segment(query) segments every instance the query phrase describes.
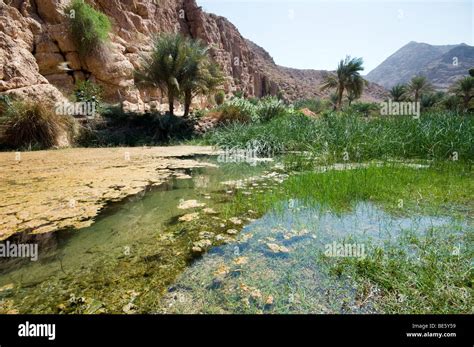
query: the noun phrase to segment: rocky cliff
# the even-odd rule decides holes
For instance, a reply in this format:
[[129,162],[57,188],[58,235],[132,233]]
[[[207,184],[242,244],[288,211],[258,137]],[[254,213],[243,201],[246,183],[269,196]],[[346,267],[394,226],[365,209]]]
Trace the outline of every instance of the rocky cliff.
[[[113,26],[109,42],[103,54],[97,54],[81,59],[69,34],[68,19],[65,10],[71,0],[0,0],[0,92],[38,100],[56,101],[69,96],[77,80],[90,79],[103,86],[108,101],[115,102],[122,100],[126,105],[143,107],[148,102],[165,103],[157,91],[138,90],[133,80],[133,70],[140,65],[140,56],[151,50],[151,39],[155,34],[163,32],[177,32],[201,40],[209,45],[212,58],[220,64],[227,78],[224,88],[228,94],[240,90],[247,96],[259,96],[281,94],[290,100],[302,97],[323,96],[319,91],[319,85],[328,71],[298,70],[277,66],[265,50],[242,37],[236,27],[225,18],[203,12],[194,0],[86,0],[93,6],[104,13],[112,20]],[[385,95],[385,90],[374,84],[370,84],[363,98],[377,101]]]

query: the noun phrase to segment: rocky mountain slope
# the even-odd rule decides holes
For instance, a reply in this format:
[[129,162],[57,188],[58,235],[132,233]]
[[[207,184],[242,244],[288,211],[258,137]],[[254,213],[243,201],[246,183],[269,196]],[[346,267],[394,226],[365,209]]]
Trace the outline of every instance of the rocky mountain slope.
[[[155,102],[160,105],[165,102],[158,91],[138,89],[133,80],[133,71],[140,65],[140,57],[151,50],[151,39],[155,34],[165,32],[177,32],[201,40],[210,46],[210,53],[215,61],[220,64],[227,78],[224,88],[228,94],[238,90],[249,96],[275,95],[279,93],[291,100],[303,97],[321,96],[319,85],[328,71],[298,70],[277,66],[265,50],[242,37],[236,27],[225,18],[203,12],[194,0],[86,0],[93,6],[104,13],[112,20],[113,26],[109,43],[102,54],[80,58],[69,32],[69,19],[64,12],[71,0],[0,0],[0,94],[11,94],[30,99],[56,101],[70,96],[76,80],[89,79],[103,86],[107,101],[112,102],[124,101],[125,106],[144,108],[145,103]],[[385,95],[385,89],[370,83],[363,98],[369,100],[378,100]]]
[[380,65],[366,76],[368,80],[381,85],[386,88],[390,88],[399,83],[407,83],[414,75],[424,75],[429,79],[436,89],[441,90],[447,90],[452,83],[463,76],[467,75],[467,71],[474,66],[474,47],[465,44],[455,45],[435,46],[424,43],[410,42],[392,55]]

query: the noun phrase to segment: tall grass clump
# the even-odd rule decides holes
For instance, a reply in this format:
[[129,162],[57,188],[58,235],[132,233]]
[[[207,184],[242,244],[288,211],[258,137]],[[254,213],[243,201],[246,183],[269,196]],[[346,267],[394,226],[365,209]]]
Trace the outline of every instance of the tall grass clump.
[[0,95],[0,119],[4,115],[8,108],[11,104],[11,100],[10,100],[9,96],[5,95]]
[[311,119],[301,114],[288,111],[285,117],[277,117],[265,123],[253,123],[241,125],[231,124],[217,128],[204,137],[204,142],[222,147],[232,146],[244,148],[255,139],[269,143],[275,150],[311,152],[313,157],[325,162],[340,162],[344,160],[354,162],[371,160],[402,159],[444,160],[455,159],[462,161],[474,161],[474,120],[472,116],[448,112],[435,112],[422,114],[419,120],[409,116],[395,116],[367,118],[352,112],[327,112],[319,119]]
[[3,129],[0,141],[2,145],[8,148],[20,149],[24,148],[29,149],[46,149],[58,145],[58,139],[62,136],[70,136],[73,130],[74,120],[70,117],[58,115],[45,105],[41,103],[19,101],[15,101],[8,108],[1,119],[0,125]]
[[73,0],[72,4],[66,10],[70,20],[70,28],[73,39],[81,56],[85,56],[97,50],[108,39],[108,35],[111,29],[111,23],[108,17],[103,13],[94,9],[92,6],[84,2],[84,0]]
[[267,122],[273,119],[278,117],[283,116],[287,113],[287,108],[285,104],[280,100],[275,97],[266,97],[259,100],[257,104],[257,109],[258,121],[263,122]]
[[460,160],[474,160],[474,121],[472,117],[456,115],[449,113],[427,113],[422,115],[420,119],[407,116],[379,117],[369,120],[365,120],[355,115],[333,113],[317,124],[320,130],[319,137],[313,144],[313,151],[320,154],[326,150],[336,160],[341,160],[344,154],[348,154],[350,161],[358,161],[374,159],[426,159],[430,160],[437,159],[442,160],[451,159],[454,155]]
[[315,99],[303,99],[299,100],[294,103],[294,108],[298,110],[304,109],[308,109],[314,113],[318,114],[330,108],[330,104],[327,100],[323,100],[318,98],[313,98]]
[[275,118],[266,123],[247,123],[243,124],[236,122],[223,125],[206,134],[203,139],[204,143],[224,148],[245,148],[252,147],[254,143],[259,143],[259,151],[261,155],[279,154],[287,151],[303,149],[309,149],[308,145],[316,135],[317,128],[313,126],[313,121],[309,118],[300,114],[295,115]]
[[226,96],[224,91],[220,90],[222,91],[218,91],[214,96],[214,100],[217,105],[220,106],[224,103],[225,99]]
[[260,123],[264,123],[289,113],[285,104],[280,100],[274,97],[266,97],[261,99],[256,99],[234,98],[217,107],[216,109],[211,112],[211,115],[218,119],[219,123],[223,124],[236,123],[251,123],[255,124]]
[[215,110],[216,117],[218,118],[219,122],[224,124],[235,123],[245,123],[256,122],[258,119],[257,106],[251,102],[243,98],[233,98],[222,105]]

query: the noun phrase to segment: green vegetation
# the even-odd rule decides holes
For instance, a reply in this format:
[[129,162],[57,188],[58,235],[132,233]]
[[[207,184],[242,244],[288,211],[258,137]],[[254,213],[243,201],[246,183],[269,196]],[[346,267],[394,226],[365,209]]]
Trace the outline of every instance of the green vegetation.
[[399,84],[395,86],[390,90],[390,94],[392,101],[400,102],[405,101],[420,101],[422,111],[441,111],[445,110],[455,112],[469,112],[473,110],[474,106],[472,102],[474,98],[474,77],[467,76],[455,82],[450,88],[448,93],[433,90],[433,88],[426,78],[422,76],[414,76],[408,85]]
[[104,14],[96,10],[90,5],[84,2],[84,0],[73,0],[72,4],[65,10],[70,19],[71,34],[77,47],[78,51],[82,57],[95,52],[108,40],[108,35],[111,29],[111,23],[108,17]]
[[350,96],[350,102],[358,98],[362,95],[363,89],[366,83],[366,82],[359,73],[364,70],[362,58],[352,58],[348,55],[345,60],[341,60],[336,71],[336,76],[332,75],[333,74],[328,75],[323,83],[321,90],[334,89],[336,90],[337,100],[336,105],[336,109],[341,110],[344,92],[347,91]]
[[95,104],[95,109],[97,113],[101,113],[103,110],[103,99],[102,101],[103,90],[100,86],[90,81],[77,81],[75,86],[74,93],[74,98],[76,102],[86,102]]
[[345,152],[348,156],[348,161],[358,161],[393,158],[404,159],[433,159],[448,160],[456,154],[460,161],[472,161],[474,157],[474,121],[473,117],[446,113],[424,113],[419,120],[406,116],[380,117],[370,119],[365,119],[353,113],[339,112],[328,112],[320,119],[312,119],[297,113],[291,113],[283,117],[277,117],[267,123],[249,124],[232,123],[218,128],[206,134],[201,142],[225,148],[246,148],[254,142],[258,143],[264,155],[281,153],[285,151],[305,151],[313,153],[313,162],[342,162]]
[[[362,297],[367,298],[375,296],[378,311],[391,314],[473,314],[473,287],[471,261],[474,255],[473,249],[474,241],[472,232],[464,235],[450,235],[442,228],[432,228],[423,235],[417,235],[410,231],[406,231],[401,239],[395,244],[389,244],[384,247],[372,246],[370,252],[365,259],[345,258],[339,260],[325,259],[332,267],[333,273],[340,277],[352,276],[358,283],[358,290]],[[458,254],[453,254],[455,247],[461,247]]]
[[274,97],[264,97],[266,98],[251,100],[253,99],[235,98],[229,100],[220,106],[209,112],[209,116],[217,119],[219,123],[223,124],[238,123],[250,123],[254,124],[267,122],[273,119],[287,114],[288,110],[282,101]]
[[407,87],[407,92],[412,95],[413,95],[414,99],[414,102],[418,102],[423,95],[428,92],[432,91],[432,87],[426,78],[427,77],[421,76],[414,76],[410,82]]
[[219,106],[223,104],[225,100],[225,95],[224,91],[219,91],[214,95],[214,99],[217,105]]
[[76,144],[85,147],[137,146],[150,145],[164,145],[181,141],[189,140],[193,135],[194,125],[194,120],[173,115],[154,112],[138,116],[134,113],[127,113],[115,107],[109,107],[104,109],[101,115],[102,117],[99,122],[90,122],[87,126],[82,128],[80,134],[76,139]]
[[6,95],[0,95],[0,120],[4,115],[4,114],[11,105],[11,101],[9,97]]
[[207,49],[200,42],[189,39],[177,34],[166,34],[157,37],[154,42],[154,47],[151,56],[143,58],[143,63],[140,69],[136,71],[135,76],[138,83],[158,88],[167,94],[169,106],[170,115],[174,116],[174,105],[175,101],[178,97],[182,96],[184,100],[185,110],[185,118],[189,114],[192,101],[195,96],[201,94],[208,95],[214,92],[224,79],[218,66],[209,59]]
[[[414,168],[399,162],[388,162],[380,165],[374,163],[366,167],[354,167],[348,170],[331,170],[324,172],[309,171],[292,175],[284,182],[270,191],[253,192],[251,200],[244,193],[238,193],[227,209],[229,215],[244,213],[249,209],[260,214],[270,211],[283,212],[290,199],[299,202],[298,206],[312,207],[342,213],[349,211],[359,202],[371,202],[396,215],[411,217],[421,215],[454,217],[464,222],[469,217],[474,206],[470,194],[474,187],[473,165],[457,162],[437,162],[426,168]],[[395,242],[387,240],[384,244],[370,244],[366,258],[328,258],[322,252],[315,257],[328,266],[331,274],[343,282],[351,277],[357,284],[357,296],[360,302],[374,302],[377,312],[392,313],[472,313],[472,275],[471,262],[473,254],[473,235],[471,227],[467,226],[458,233],[449,232],[442,227],[431,227],[422,235],[407,228]],[[456,247],[462,247],[457,254],[452,254]]]
[[294,103],[294,108],[297,110],[306,109],[304,108],[308,109],[316,114],[318,114],[328,109],[331,105],[331,103],[327,100],[316,98],[314,99],[303,99],[299,100]]
[[407,88],[406,86],[402,84],[399,84],[391,88],[390,93],[391,96],[393,101],[400,102],[405,100],[406,96]]
[[458,81],[452,86],[452,90],[457,97],[461,99],[462,109],[465,113],[469,110],[471,101],[474,97],[474,77],[468,76]]
[[70,138],[73,131],[74,123],[72,118],[54,113],[52,109],[41,103],[14,101],[6,107],[0,120],[0,125],[3,129],[0,139],[0,141],[4,147],[18,149],[46,149],[58,145],[58,141],[61,136],[65,136]]
[[264,212],[274,208],[278,210],[282,202],[286,202],[290,199],[301,201],[304,206],[326,206],[336,211],[346,211],[359,202],[372,202],[383,207],[393,213],[402,214],[422,213],[440,215],[453,215],[464,216],[466,210],[474,207],[470,194],[474,187],[473,170],[472,164],[449,162],[441,162],[433,164],[426,168],[416,168],[397,162],[386,162],[381,164],[374,163],[363,166],[352,166],[348,164],[347,170],[338,170],[330,169],[325,172],[321,170],[300,172],[292,176],[273,191],[260,194],[254,194],[249,202],[245,195],[237,195],[234,205],[229,209],[246,211],[249,207],[256,211]]

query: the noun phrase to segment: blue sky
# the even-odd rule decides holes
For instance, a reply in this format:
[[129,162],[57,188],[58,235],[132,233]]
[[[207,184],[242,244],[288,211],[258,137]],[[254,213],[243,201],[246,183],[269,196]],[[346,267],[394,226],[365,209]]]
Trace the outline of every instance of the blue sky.
[[411,41],[423,42],[436,45],[465,43],[473,46],[474,29],[473,24],[474,11],[473,0],[452,0],[448,1],[430,0],[407,1],[375,0],[360,1],[356,0],[302,0],[298,1],[280,0],[196,0],[205,11],[226,17],[238,28],[242,35],[260,45],[268,51],[279,65],[298,68],[334,70],[339,60],[348,54],[352,56],[363,57],[365,62],[365,75],[401,47]]

